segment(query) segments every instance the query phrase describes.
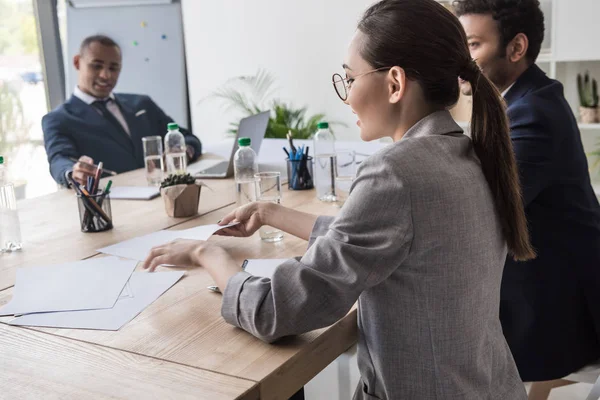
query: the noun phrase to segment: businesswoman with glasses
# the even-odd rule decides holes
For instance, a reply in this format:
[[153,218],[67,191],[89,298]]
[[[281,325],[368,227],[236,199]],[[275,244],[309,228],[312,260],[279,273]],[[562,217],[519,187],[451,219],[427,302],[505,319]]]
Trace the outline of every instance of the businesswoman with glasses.
[[[348,198],[337,217],[319,217],[268,203],[254,203],[237,209],[223,219],[221,224],[239,220],[239,225],[221,230],[221,235],[250,236],[264,223],[309,241],[309,249],[299,261],[292,259],[280,265],[270,280],[245,274],[224,249],[208,242],[178,241],[153,249],[144,266],[152,270],[161,264],[194,265],[206,267],[223,292],[222,314],[226,321],[270,343],[280,337],[309,331],[335,323],[358,301],[359,346],[358,360],[361,377],[354,399],[525,399],[526,393],[503,335],[499,317],[500,284],[506,255],[522,261],[535,257],[529,241],[507,121],[500,95],[471,59],[464,30],[453,14],[434,0],[383,0],[371,6],[365,13],[350,44],[344,66],[345,77],[335,74],[332,81],[337,94],[357,116],[362,140],[369,141],[389,136],[395,141],[362,162]],[[469,139],[446,110],[459,99],[458,77],[473,85],[473,112]]]

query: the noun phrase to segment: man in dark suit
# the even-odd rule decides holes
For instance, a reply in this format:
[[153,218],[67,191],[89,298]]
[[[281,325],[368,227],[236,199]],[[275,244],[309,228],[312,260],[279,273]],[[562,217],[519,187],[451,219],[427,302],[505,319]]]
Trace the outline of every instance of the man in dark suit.
[[[42,126],[51,175],[60,184],[67,186],[66,174],[71,172],[74,179],[79,182],[85,184],[87,176],[93,176],[95,172],[94,161],[102,161],[105,168],[121,173],[131,170],[144,167],[142,136],[165,136],[168,122],[174,122],[148,96],[131,94],[116,94],[112,92],[117,83],[121,67],[121,50],[117,43],[105,36],[99,35],[86,38],[81,45],[79,54],[74,57],[74,65],[78,72],[78,84],[69,100],[42,118]],[[202,148],[199,139],[185,129],[180,129],[186,140],[188,161],[193,161],[200,156]],[[72,158],[80,160],[75,163]]]
[[[600,220],[599,205],[590,182],[588,166],[576,120],[564,96],[562,84],[549,78],[534,64],[540,50],[544,32],[544,19],[537,0],[463,0],[455,3],[457,13],[466,31],[471,54],[487,77],[495,84],[507,101],[512,141],[518,163],[525,207],[533,245],[539,257],[529,262],[517,262],[510,258],[506,262],[502,283],[500,316],[504,332],[523,381],[546,381],[563,377],[600,357]],[[468,84],[460,83],[464,94],[471,93]]]

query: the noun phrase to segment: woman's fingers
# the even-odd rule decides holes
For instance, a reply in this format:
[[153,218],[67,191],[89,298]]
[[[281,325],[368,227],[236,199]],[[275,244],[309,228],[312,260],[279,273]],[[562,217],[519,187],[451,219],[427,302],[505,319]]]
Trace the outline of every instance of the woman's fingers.
[[149,272],[154,272],[157,267],[164,264],[169,264],[168,261],[168,254],[164,254],[154,258],[150,263],[149,268]]
[[219,221],[218,224],[219,225],[223,226],[228,224],[235,220],[236,213],[237,209],[228,214]]
[[143,265],[142,268],[146,269],[150,268],[150,266],[153,260],[163,254],[164,254],[165,250],[165,246],[157,246],[153,248],[152,248],[150,252],[145,260]]
[[241,225],[237,225],[237,226],[225,228],[220,230],[215,233],[217,235],[224,236],[228,236],[241,237],[246,236],[244,231],[243,231],[239,228],[237,228]]

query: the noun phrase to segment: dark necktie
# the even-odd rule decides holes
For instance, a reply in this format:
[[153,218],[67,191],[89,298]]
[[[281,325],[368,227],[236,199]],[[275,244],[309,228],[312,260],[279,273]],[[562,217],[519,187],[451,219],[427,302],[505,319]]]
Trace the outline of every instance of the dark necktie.
[[107,107],[108,102],[114,101],[109,98],[105,100],[97,100],[92,103],[92,106],[100,111],[104,118],[105,118],[116,128],[128,138],[130,138],[123,126],[110,111]]

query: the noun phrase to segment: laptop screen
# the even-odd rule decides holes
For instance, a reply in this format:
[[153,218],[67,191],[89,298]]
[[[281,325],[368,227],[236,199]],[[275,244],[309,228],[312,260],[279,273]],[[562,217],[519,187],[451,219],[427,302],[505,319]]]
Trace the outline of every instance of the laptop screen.
[[238,131],[232,154],[236,152],[239,147],[236,140],[242,137],[247,137],[251,139],[251,147],[258,156],[269,120],[270,112],[266,111],[258,114],[247,117],[241,120],[238,129]]

